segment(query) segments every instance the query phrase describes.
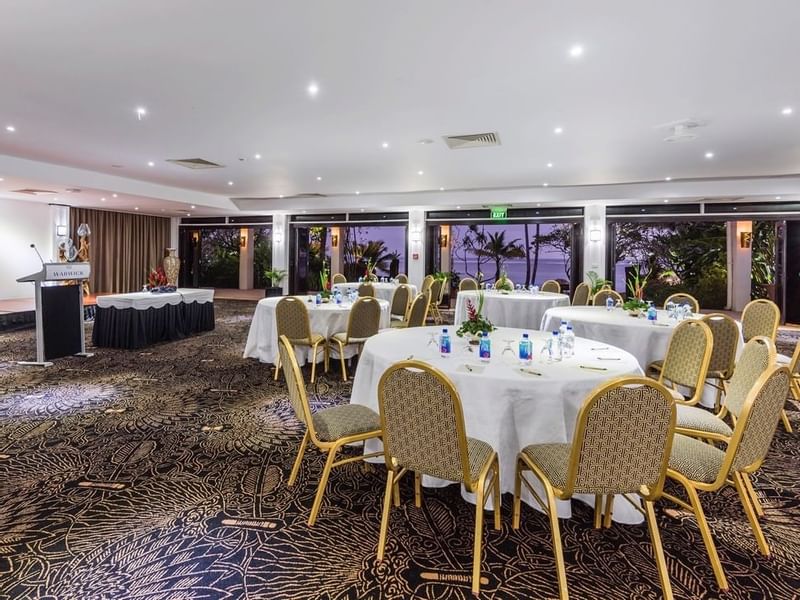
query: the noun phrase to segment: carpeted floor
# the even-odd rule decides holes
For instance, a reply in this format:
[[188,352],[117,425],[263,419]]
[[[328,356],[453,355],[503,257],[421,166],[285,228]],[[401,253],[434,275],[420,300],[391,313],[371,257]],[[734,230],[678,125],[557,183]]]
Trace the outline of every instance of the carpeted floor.
[[[182,342],[158,345],[143,352],[100,350],[93,359],[68,358],[46,371],[12,364],[34,354],[32,330],[0,335],[0,598],[152,600],[232,598],[299,599],[347,599],[468,598],[474,508],[462,500],[457,487],[426,491],[423,509],[415,509],[409,487],[404,488],[404,506],[393,513],[386,561],[379,565],[375,559],[385,469],[354,463],[334,471],[319,521],[311,530],[305,525],[322,465],[319,454],[308,453],[295,488],[285,486],[302,431],[292,414],[281,383],[272,381],[267,366],[240,358],[254,304],[222,300],[217,305],[217,330]],[[781,429],[756,484],[767,513],[762,523],[773,552],[769,559],[760,556],[733,489],[703,498],[731,586],[726,599],[793,598],[800,587],[800,443]],[[660,598],[660,590],[645,527],[616,525],[607,531],[592,530],[590,510],[575,502],[573,519],[561,523],[572,598],[623,599]],[[503,531],[486,530],[483,597],[502,599],[552,598],[558,594],[547,519],[526,506],[520,531],[510,528],[510,496],[504,497]],[[693,517],[661,502],[659,520],[676,598],[718,598],[713,576]],[[346,402],[350,389],[332,376],[310,389],[316,407]],[[796,406],[790,418],[800,430]]]

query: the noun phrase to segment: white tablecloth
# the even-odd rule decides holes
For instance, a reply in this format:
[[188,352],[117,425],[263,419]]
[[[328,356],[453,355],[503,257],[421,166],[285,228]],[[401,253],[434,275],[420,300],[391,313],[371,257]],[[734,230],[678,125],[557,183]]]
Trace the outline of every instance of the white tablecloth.
[[[496,327],[510,327],[534,330],[539,329],[545,311],[553,307],[570,306],[568,295],[546,292],[539,292],[535,294],[528,292],[516,292],[506,293],[495,291],[484,291],[483,315]],[[478,291],[462,291],[457,294],[455,313],[455,324],[456,328],[467,319],[467,299],[471,300],[477,309],[478,301]]]
[[137,310],[145,310],[151,308],[160,308],[168,304],[176,305],[182,302],[190,303],[194,302],[199,303],[213,302],[214,290],[210,289],[179,288],[176,292],[166,293],[139,292],[98,296],[95,303],[101,308],[108,308],[113,307],[119,309],[133,308]]
[[[376,298],[391,302],[394,292],[398,286],[398,284],[392,283],[386,283],[381,282],[372,284],[375,290]],[[357,291],[360,283],[356,282],[350,282],[346,283],[333,284],[332,289],[334,291],[339,290],[342,294],[346,295],[349,290]],[[407,284],[411,289],[411,295],[412,299],[417,293],[417,287],[411,284]]]
[[[540,351],[546,338],[544,333],[531,333],[535,359],[530,368],[542,373],[541,377],[520,372],[517,358],[518,342],[523,330],[502,328],[492,332],[492,359],[489,364],[481,363],[465,341],[457,337],[453,337],[453,354],[447,358],[440,358],[437,346],[428,344],[432,334],[441,331],[438,326],[384,331],[368,341],[363,349],[354,380],[351,401],[378,410],[377,387],[380,377],[391,364],[410,357],[429,362],[446,373],[452,380],[461,397],[464,413],[467,435],[486,441],[498,452],[501,472],[501,491],[513,492],[516,456],[524,446],[534,443],[571,442],[579,408],[592,390],[607,379],[624,375],[641,375],[641,369],[633,356],[615,347],[600,352],[591,350],[597,342],[576,338],[576,356],[563,362],[547,363],[541,357]],[[641,522],[641,515],[622,498],[615,502],[613,517],[622,522]],[[571,516],[569,502],[561,502],[558,513],[565,518]],[[364,452],[372,452],[380,448],[380,442],[371,441]],[[443,485],[447,483],[425,477],[424,485]],[[579,365],[593,366],[608,369],[602,372],[582,369]],[[529,505],[539,507],[526,493],[523,498]],[[461,491],[465,498],[474,502],[474,496]],[[502,352],[510,340],[511,354]],[[593,495],[580,498],[593,504]],[[620,360],[598,360],[599,356]],[[474,371],[466,370],[465,363]]]
[[[275,309],[281,297],[264,298],[258,302],[250,328],[244,352],[244,358],[256,358],[262,362],[275,364],[278,348],[278,339],[275,321]],[[346,331],[352,304],[346,302],[339,305],[332,302],[317,305],[313,302],[306,302],[311,330],[329,339],[335,333]],[[384,300],[379,300],[381,307],[381,315],[380,328],[390,327],[389,303]],[[310,348],[300,346],[296,347],[296,355],[300,366],[310,361],[312,354]],[[345,359],[353,356],[357,349],[353,346],[345,348]],[[323,361],[323,352],[318,351],[317,362]],[[300,296],[304,301],[310,297]]]

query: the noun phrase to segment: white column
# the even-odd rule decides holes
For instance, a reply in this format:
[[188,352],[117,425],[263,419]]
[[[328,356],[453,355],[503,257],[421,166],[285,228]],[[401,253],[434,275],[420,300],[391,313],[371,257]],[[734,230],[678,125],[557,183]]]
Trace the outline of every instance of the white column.
[[[68,206],[52,204],[50,206],[51,234],[48,247],[38,248],[45,260],[56,261],[58,256],[58,244],[64,239],[70,237],[70,215]],[[62,229],[63,234],[59,236],[59,228]],[[75,242],[77,246],[77,240]]]
[[418,209],[409,210],[408,243],[407,249],[408,263],[408,272],[409,282],[420,287],[425,276],[426,254],[425,217],[425,211]]
[[[254,241],[253,228],[240,228],[240,248],[239,273],[239,289],[244,290],[248,290],[253,289],[254,271]],[[241,244],[242,238],[245,244]]]
[[[272,269],[289,270],[289,214],[277,214],[273,216],[272,241]],[[289,279],[290,274],[289,273],[282,283],[284,294],[288,293]]]
[[751,284],[752,254],[750,245],[742,249],[741,238],[742,233],[752,233],[752,221],[739,221],[737,222],[727,222],[727,255],[728,277],[728,309],[735,311],[741,311],[751,298]]
[[606,246],[608,242],[607,238],[606,215],[606,207],[604,203],[594,203],[585,207],[584,212],[584,230],[583,281],[587,280],[586,272],[595,271],[599,277],[604,278],[606,267]]
[[343,253],[344,241],[342,236],[344,229],[337,226],[334,226],[329,229],[329,233],[331,237],[330,275],[331,277],[337,273],[343,273]]

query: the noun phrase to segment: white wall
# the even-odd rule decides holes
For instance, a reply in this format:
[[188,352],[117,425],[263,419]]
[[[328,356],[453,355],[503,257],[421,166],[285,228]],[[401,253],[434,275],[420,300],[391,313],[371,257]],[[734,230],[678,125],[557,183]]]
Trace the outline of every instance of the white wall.
[[41,264],[34,250],[29,247],[34,242],[45,260],[52,260],[53,250],[51,211],[50,206],[44,203],[0,199],[0,299],[13,298],[33,298],[33,283],[17,283],[15,279],[41,270]]

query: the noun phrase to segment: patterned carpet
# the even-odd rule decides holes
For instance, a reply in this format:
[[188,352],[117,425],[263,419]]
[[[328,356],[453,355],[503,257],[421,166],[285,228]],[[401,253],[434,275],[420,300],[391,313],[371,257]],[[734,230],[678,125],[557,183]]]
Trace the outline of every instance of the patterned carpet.
[[[469,582],[474,507],[462,501],[457,487],[426,491],[423,509],[414,509],[410,487],[404,487],[404,506],[393,513],[386,561],[379,565],[375,559],[385,469],[354,463],[334,471],[319,520],[312,530],[305,524],[323,463],[317,453],[308,453],[295,488],[285,486],[302,432],[291,411],[281,383],[272,381],[266,366],[240,358],[254,304],[221,300],[217,306],[217,330],[181,342],[159,345],[142,352],[100,350],[93,359],[65,358],[48,370],[16,366],[12,362],[34,355],[32,330],[0,335],[0,598],[171,600],[233,598],[298,599],[471,599]],[[765,467],[755,481],[767,513],[763,525],[773,553],[769,560],[760,556],[733,489],[703,499],[732,588],[725,599],[793,598],[800,587],[800,451],[799,439],[780,430]],[[616,526],[604,531],[592,530],[590,510],[575,502],[573,519],[561,522],[570,589],[573,599],[659,599],[660,590],[645,526]],[[515,532],[510,528],[510,496],[504,496],[503,531],[486,531],[482,597],[502,599],[553,598],[558,593],[547,521],[542,514],[524,506],[522,528]],[[676,598],[718,598],[713,576],[694,519],[666,503],[659,504],[659,520]],[[346,402],[351,387],[329,376],[310,389],[316,407]],[[792,423],[800,430],[798,411],[791,411]]]

